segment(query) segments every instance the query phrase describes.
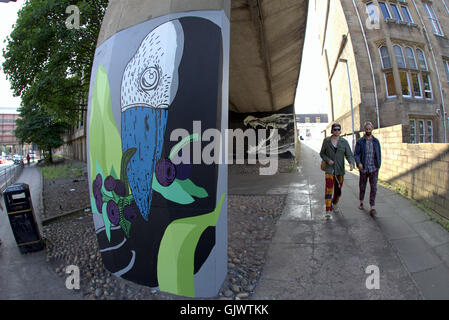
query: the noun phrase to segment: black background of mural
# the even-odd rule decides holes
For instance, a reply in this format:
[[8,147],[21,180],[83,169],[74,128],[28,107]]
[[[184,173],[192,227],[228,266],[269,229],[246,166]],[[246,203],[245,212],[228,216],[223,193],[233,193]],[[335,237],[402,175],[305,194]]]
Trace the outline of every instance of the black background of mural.
[[[221,31],[218,26],[206,19],[194,17],[179,18],[184,32],[184,51],[179,70],[179,85],[176,97],[168,110],[168,118],[162,157],[168,158],[172,148],[178,141],[170,142],[170,134],[174,129],[183,128],[193,134],[193,121],[201,121],[202,132],[210,128],[221,129],[222,43]],[[157,277],[157,258],[160,242],[167,227],[172,221],[182,218],[200,215],[211,212],[215,209],[217,195],[218,165],[193,164],[191,171],[190,178],[196,185],[205,189],[209,196],[203,199],[196,198],[192,204],[183,205],[172,202],[153,190],[153,196],[148,223],[139,214],[132,224],[130,232],[130,237],[123,246],[115,250],[102,253],[103,263],[110,272],[114,273],[128,266],[132,257],[132,250],[136,252],[134,268],[121,276],[125,279],[144,285],[152,287],[158,286]],[[195,273],[199,270],[209,255],[215,244],[215,227],[209,227],[203,233],[195,252]],[[124,238],[124,232],[119,229],[111,231],[111,242],[108,241],[104,230],[98,234],[100,248],[112,247],[121,243]],[[201,150],[210,143],[201,141]],[[193,149],[190,143],[191,152],[190,156],[193,161]]]

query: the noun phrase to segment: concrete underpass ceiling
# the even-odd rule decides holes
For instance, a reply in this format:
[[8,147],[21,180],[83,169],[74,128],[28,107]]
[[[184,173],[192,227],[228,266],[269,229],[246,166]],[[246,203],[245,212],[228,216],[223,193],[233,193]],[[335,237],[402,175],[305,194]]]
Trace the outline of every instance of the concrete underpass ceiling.
[[231,111],[242,113],[259,112],[270,112],[277,111],[294,103],[304,42],[307,16],[308,0],[231,0],[231,37],[230,60],[230,73],[229,84],[230,88],[229,107]]

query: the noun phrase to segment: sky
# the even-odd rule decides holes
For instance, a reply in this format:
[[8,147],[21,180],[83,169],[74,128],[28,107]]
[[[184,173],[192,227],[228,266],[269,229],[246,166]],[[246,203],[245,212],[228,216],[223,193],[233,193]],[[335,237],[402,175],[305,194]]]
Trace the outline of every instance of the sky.
[[25,0],[17,0],[17,2],[13,2],[5,3],[0,2],[0,113],[9,112],[16,109],[20,106],[21,99],[18,97],[13,97],[12,91],[10,88],[10,84],[8,80],[6,80],[6,76],[3,72],[2,67],[4,60],[2,52],[6,45],[4,41],[8,35],[12,32],[12,25],[16,22],[18,9],[19,11]]
[[308,19],[307,24],[304,48],[299,79],[295,103],[295,114],[316,113],[328,113],[328,94],[326,90],[326,78],[323,60],[321,55],[320,42],[318,36],[314,6],[314,1],[309,1]]

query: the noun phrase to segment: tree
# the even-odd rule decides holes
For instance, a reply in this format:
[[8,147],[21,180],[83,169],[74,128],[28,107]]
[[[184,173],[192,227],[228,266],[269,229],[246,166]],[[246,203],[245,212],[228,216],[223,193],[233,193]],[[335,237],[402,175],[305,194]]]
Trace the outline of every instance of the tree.
[[22,106],[19,110],[21,116],[16,122],[15,136],[20,140],[21,144],[28,143],[35,143],[38,147],[44,151],[44,157],[47,162],[52,162],[52,150],[59,147],[65,142],[62,138],[67,129],[67,123],[62,122],[55,120],[55,117],[46,113],[43,109],[36,106],[30,106],[26,107]]
[[[3,52],[4,59],[3,68],[5,73],[9,79],[15,96],[21,96],[24,106],[37,106],[44,111],[46,116],[51,115],[56,123],[67,123],[74,124],[79,118],[79,112],[87,107],[87,99],[92,65],[99,31],[108,1],[104,0],[75,1],[65,0],[27,0],[18,14],[18,18],[11,34],[6,40],[8,44]],[[80,28],[68,28],[65,21],[71,16],[65,12],[70,5],[76,5],[80,11]]]

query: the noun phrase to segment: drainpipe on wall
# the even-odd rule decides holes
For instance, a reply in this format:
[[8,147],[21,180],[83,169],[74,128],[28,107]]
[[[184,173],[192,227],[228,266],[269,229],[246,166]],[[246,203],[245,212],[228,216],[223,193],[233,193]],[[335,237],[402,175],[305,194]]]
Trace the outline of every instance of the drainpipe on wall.
[[370,65],[370,69],[372,77],[374,92],[376,110],[377,120],[377,127],[380,128],[379,103],[378,105],[378,103],[377,88],[374,74],[372,60],[368,45],[368,44],[364,28],[361,19],[360,15],[355,2],[356,1],[352,0],[354,8],[356,12],[364,40],[365,46],[367,51],[369,63]]
[[449,9],[444,0],[442,2],[448,13],[449,13]]
[[430,50],[432,57],[433,62],[437,78],[438,85],[440,93],[441,102],[442,114],[443,123],[444,137],[444,143],[447,143],[447,135],[446,120],[446,116],[444,100],[440,78],[434,52],[425,26],[424,21],[416,4],[415,0],[412,0],[412,2],[418,15],[423,29],[423,33]]

